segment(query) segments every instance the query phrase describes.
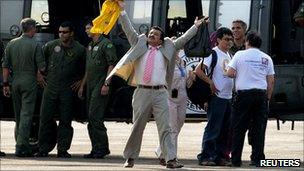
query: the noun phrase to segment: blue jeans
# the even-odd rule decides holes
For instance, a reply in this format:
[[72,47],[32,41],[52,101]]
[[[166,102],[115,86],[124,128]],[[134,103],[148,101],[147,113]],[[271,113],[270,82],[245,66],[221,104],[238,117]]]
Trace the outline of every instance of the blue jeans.
[[208,122],[205,128],[205,131],[203,136],[202,145],[202,152],[197,156],[199,161],[199,162],[207,160],[216,162],[218,160],[224,157],[225,152],[227,147],[228,131],[230,126],[231,108],[231,99],[225,99],[214,96],[210,100],[207,112],[207,116]]

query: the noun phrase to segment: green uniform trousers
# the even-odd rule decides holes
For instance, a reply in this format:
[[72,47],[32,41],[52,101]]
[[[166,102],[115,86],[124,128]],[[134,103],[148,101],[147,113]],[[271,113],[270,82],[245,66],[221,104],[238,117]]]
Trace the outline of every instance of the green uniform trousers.
[[46,87],[43,94],[41,110],[40,117],[39,140],[39,151],[43,152],[47,152],[47,153],[51,151],[53,147],[49,142],[51,142],[50,138],[52,138],[52,131],[54,131],[52,125],[54,118],[55,111],[59,106],[59,122],[57,140],[57,148],[58,152],[68,151],[70,147],[73,135],[73,129],[71,124],[73,117],[72,111],[73,107],[73,94],[72,90],[68,89],[56,91],[51,90]]
[[29,139],[30,133],[33,114],[34,114],[36,98],[37,94],[37,84],[34,77],[34,79],[33,80],[33,76],[28,76],[24,75],[21,77],[15,77],[12,83],[12,96],[15,116],[16,122],[15,132],[16,142],[16,153],[21,152],[26,152],[31,153],[31,150],[29,144]]
[[109,145],[108,141],[107,130],[104,124],[104,117],[105,111],[108,101],[108,95],[100,95],[101,87],[98,83],[96,86],[90,86],[90,83],[88,83],[87,91],[88,105],[88,131],[91,142],[92,148],[92,152],[100,151],[105,153],[109,151]]

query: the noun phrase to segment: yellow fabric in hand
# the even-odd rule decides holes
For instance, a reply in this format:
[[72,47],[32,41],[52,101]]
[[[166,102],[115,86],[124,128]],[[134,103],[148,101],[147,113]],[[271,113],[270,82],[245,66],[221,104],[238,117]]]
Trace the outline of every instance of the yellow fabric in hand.
[[107,0],[103,3],[101,11],[99,16],[93,20],[93,26],[90,31],[92,33],[98,33],[107,35],[111,30],[115,24],[120,14],[120,7],[116,1],[114,0]]

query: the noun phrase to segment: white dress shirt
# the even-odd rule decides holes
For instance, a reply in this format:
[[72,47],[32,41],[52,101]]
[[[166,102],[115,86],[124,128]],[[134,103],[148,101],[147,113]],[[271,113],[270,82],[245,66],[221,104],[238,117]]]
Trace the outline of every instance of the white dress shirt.
[[151,81],[148,84],[144,83],[143,78],[145,70],[145,68],[148,56],[151,50],[150,51],[151,46],[150,45],[147,51],[143,56],[144,57],[139,58],[135,65],[135,77],[137,84],[144,85],[156,86],[157,85],[166,85],[166,76],[167,62],[159,49],[159,47],[157,47],[157,50],[156,55],[154,59],[154,63],[153,65]]

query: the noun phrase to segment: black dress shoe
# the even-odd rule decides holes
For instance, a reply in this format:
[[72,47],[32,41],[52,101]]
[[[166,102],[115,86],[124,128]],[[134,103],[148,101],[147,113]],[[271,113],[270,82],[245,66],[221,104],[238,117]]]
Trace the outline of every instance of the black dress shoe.
[[260,165],[259,166],[259,161],[255,161],[251,160],[249,164],[249,166],[254,166],[259,167]]
[[5,153],[0,151],[0,156],[5,156],[6,154]]
[[46,152],[42,152],[40,151],[38,152],[33,156],[38,157],[48,157],[48,153]]
[[66,151],[62,151],[64,152],[58,152],[57,154],[57,158],[71,158],[72,157],[71,154],[70,154]]
[[232,167],[241,167],[242,164],[240,163],[233,163],[232,161],[231,166]]
[[218,159],[216,162],[216,165],[219,166],[231,166],[231,161],[228,159],[220,158],[222,159]]
[[203,159],[199,164],[199,165],[204,166],[216,166],[216,162],[214,160],[210,159]]
[[17,151],[19,152],[15,152],[15,156],[18,157],[34,157],[34,155],[32,153],[24,151]]
[[134,159],[132,158],[128,158],[124,164],[124,167],[127,168],[132,168],[134,165]]
[[163,158],[158,158],[159,162],[160,165],[165,166],[166,166],[166,160]]
[[105,151],[97,151],[95,152],[91,151],[90,153],[83,156],[84,158],[88,158],[103,159],[106,155],[110,154],[110,151],[109,150]]

